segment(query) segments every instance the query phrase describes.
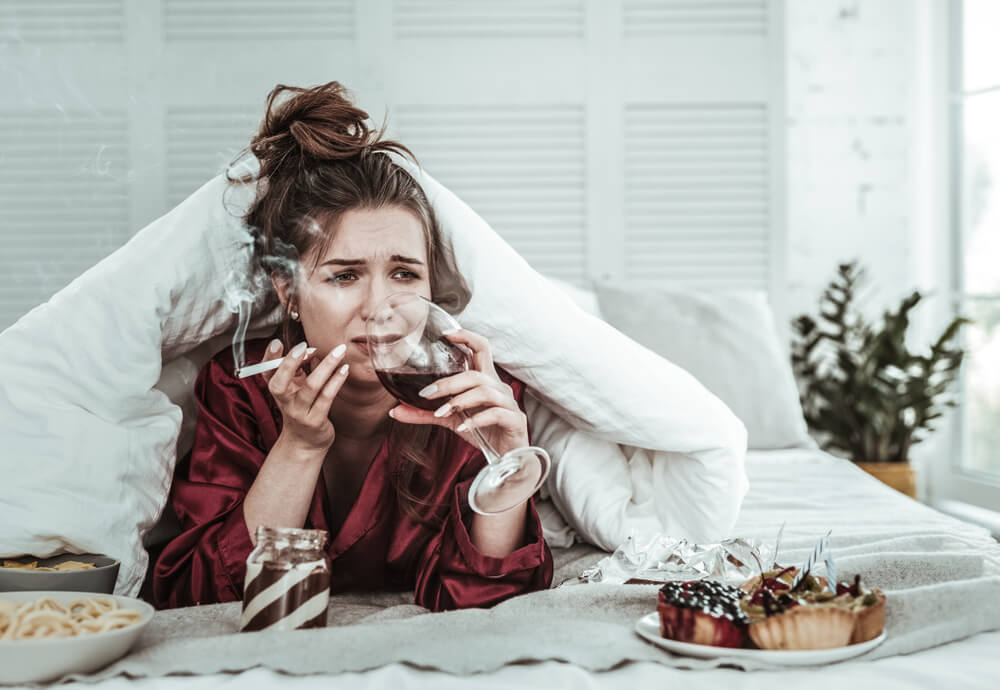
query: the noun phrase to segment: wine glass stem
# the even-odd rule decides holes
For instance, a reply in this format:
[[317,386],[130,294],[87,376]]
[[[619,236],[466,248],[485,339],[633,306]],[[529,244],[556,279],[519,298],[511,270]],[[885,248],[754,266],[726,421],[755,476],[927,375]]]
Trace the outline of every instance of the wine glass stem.
[[483,452],[488,464],[495,464],[501,461],[501,456],[483,435],[478,427],[464,410],[458,410],[466,425],[475,435],[477,439],[479,448]]

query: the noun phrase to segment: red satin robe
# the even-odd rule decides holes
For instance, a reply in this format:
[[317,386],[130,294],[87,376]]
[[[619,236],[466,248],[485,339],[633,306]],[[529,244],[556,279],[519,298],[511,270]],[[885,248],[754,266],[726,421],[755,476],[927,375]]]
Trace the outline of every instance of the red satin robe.
[[[472,518],[467,499],[468,486],[485,461],[481,452],[448,430],[433,426],[428,452],[442,462],[421,490],[432,487],[429,501],[449,503],[444,526],[435,529],[410,519],[398,505],[395,489],[388,478],[388,442],[384,443],[371,464],[359,494],[338,534],[332,536],[326,548],[331,559],[331,592],[361,589],[415,589],[415,603],[433,610],[491,606],[517,594],[547,588],[552,583],[553,563],[533,501],[529,501],[526,543],[503,559],[484,555],[473,546],[467,526]],[[215,356],[200,373],[194,387],[200,410],[190,462],[179,464],[174,476],[170,499],[184,531],[166,546],[156,563],[153,578],[153,601],[159,608],[241,600],[247,559],[252,547],[243,512],[243,501],[281,429],[281,415],[261,376],[235,379],[232,355],[228,349]],[[305,528],[328,529],[326,488],[321,474],[311,502]],[[498,368],[523,410],[524,384]],[[261,360],[268,340],[247,342],[247,359],[252,362]]]

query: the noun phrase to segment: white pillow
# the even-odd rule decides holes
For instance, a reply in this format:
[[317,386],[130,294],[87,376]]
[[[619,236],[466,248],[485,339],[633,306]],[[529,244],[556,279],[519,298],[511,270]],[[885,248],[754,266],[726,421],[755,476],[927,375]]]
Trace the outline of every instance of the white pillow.
[[[136,595],[148,561],[141,541],[163,511],[175,461],[182,412],[156,384],[182,404],[200,357],[186,354],[219,335],[235,331],[236,319],[221,299],[229,273],[247,271],[247,231],[238,217],[252,198],[252,184],[228,190],[222,175],[210,181],[171,212],[145,228],[120,249],[0,335],[0,437],[6,441],[0,459],[0,555],[31,553],[42,556],[62,550],[104,552],[123,561],[115,592]],[[683,461],[659,467],[661,480],[678,471],[674,485],[691,488],[687,496],[658,506],[658,510],[690,514],[691,536],[704,540],[725,536],[734,522],[747,485],[744,469],[746,430],[727,408],[687,373],[638,345],[580,307],[529,266],[469,207],[409,162],[401,161],[423,185],[474,294],[460,321],[490,339],[498,362],[533,388],[543,403],[582,432],[610,442],[686,454]],[[621,502],[634,494],[630,487],[617,503],[588,499],[588,517],[572,524],[585,537],[610,549],[627,536],[631,512]],[[270,331],[280,317],[276,296],[267,293],[253,305],[250,337]],[[629,459],[623,452],[614,457],[616,476],[629,480]],[[555,474],[563,476],[586,464],[569,456]],[[607,512],[609,522],[603,536],[586,532]],[[572,507],[587,497],[564,497],[560,507]],[[549,483],[552,490],[585,484]]]
[[696,292],[657,287],[623,287],[599,285],[597,291],[604,319],[633,339],[688,371],[724,402],[746,425],[751,449],[771,449],[812,446],[786,348],[780,343],[772,311],[763,291],[727,292]]

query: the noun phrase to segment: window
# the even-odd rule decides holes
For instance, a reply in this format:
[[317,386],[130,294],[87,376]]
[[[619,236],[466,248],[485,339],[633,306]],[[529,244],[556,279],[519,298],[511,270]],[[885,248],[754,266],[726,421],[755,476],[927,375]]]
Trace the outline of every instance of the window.
[[965,329],[967,356],[962,384],[962,399],[955,472],[970,483],[984,486],[974,501],[999,510],[998,492],[985,487],[1000,486],[1000,42],[996,41],[1000,25],[1000,4],[994,0],[966,0],[955,5],[952,84],[954,168],[954,228],[955,250],[954,281],[956,309],[975,321]]

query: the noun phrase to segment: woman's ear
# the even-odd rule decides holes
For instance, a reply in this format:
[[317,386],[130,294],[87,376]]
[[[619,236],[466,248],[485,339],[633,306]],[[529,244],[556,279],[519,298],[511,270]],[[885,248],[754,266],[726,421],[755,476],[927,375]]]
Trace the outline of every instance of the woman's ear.
[[279,298],[283,311],[287,312],[289,309],[290,289],[290,282],[287,278],[281,277],[276,274],[271,274],[271,280],[272,284]]

